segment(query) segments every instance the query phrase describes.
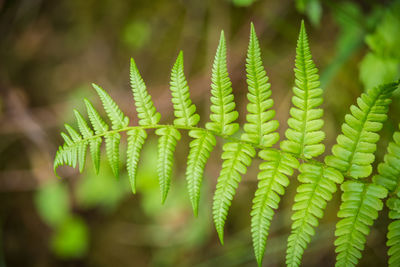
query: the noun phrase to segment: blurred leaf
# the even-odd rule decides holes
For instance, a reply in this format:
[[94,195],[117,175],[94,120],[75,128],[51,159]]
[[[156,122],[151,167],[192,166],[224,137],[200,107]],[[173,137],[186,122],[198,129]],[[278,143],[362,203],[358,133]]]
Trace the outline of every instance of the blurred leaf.
[[308,18],[313,26],[319,26],[322,14],[322,8],[321,3],[317,0],[296,0],[296,7],[299,12],[303,14],[306,14]]
[[365,34],[364,23],[364,18],[361,9],[357,4],[349,2],[333,4],[331,7],[333,11],[334,18],[340,27],[340,32],[336,44],[336,52],[334,58],[321,74],[321,85],[324,89],[328,83],[334,78],[337,72],[343,65],[363,44]]
[[249,6],[255,2],[257,0],[232,0],[232,1],[234,5],[244,7]]
[[69,199],[68,192],[66,186],[59,181],[46,184],[40,188],[37,192],[35,196],[35,204],[38,211],[43,221],[49,225],[54,227],[62,223],[69,215]]
[[[76,189],[77,201],[79,205],[85,208],[92,208],[99,206],[108,211],[113,210],[120,202],[124,196],[130,192],[130,187],[126,173],[120,175],[120,179],[114,179],[113,175],[110,168],[106,168],[102,171],[102,175],[96,175],[94,168],[87,168],[86,175],[83,175],[79,181]],[[101,165],[106,166],[105,162]],[[105,160],[104,156],[101,160]]]
[[366,37],[366,42],[368,45],[374,52],[382,57],[394,57],[400,60],[400,35],[399,31],[400,27],[400,1],[393,7],[387,10],[381,21],[378,25],[374,33],[370,34]]
[[58,257],[63,258],[79,258],[85,255],[87,251],[88,247],[89,239],[89,235],[87,227],[84,221],[78,217],[70,217],[63,222],[56,230],[51,240],[51,247],[53,251]]
[[141,48],[148,43],[150,37],[151,31],[151,30],[150,26],[148,22],[134,20],[127,24],[123,30],[122,37],[122,41],[128,46],[133,48],[131,49],[139,49]]
[[360,78],[366,90],[374,87],[380,84],[385,83],[393,82],[394,80],[398,79],[399,75],[399,61],[395,59],[389,58],[383,58],[373,53],[368,53],[363,59],[360,65]]

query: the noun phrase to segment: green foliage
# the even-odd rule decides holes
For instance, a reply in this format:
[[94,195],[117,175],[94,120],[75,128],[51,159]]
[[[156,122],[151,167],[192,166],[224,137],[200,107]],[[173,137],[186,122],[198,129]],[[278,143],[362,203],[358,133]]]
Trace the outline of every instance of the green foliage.
[[[99,86],[93,84],[112,126],[106,123],[88,99],[84,99],[91,127],[78,111],[74,109],[79,131],[66,124],[67,133],[61,133],[65,143],[57,150],[54,163],[54,172],[61,165],[78,166],[83,172],[88,146],[96,173],[100,166],[100,146],[105,141],[106,153],[113,174],[118,177],[120,170],[120,145],[121,133],[127,133],[127,170],[132,192],[136,193],[136,174],[142,148],[147,138],[147,131],[153,129],[158,137],[157,171],[162,203],[166,200],[171,184],[175,149],[183,131],[187,131],[191,139],[186,172],[187,188],[195,217],[199,211],[200,190],[205,166],[216,143],[216,135],[227,141],[223,146],[222,158],[223,162],[213,199],[213,217],[218,236],[223,244],[224,227],[232,201],[242,177],[256,155],[263,161],[259,166],[258,181],[251,212],[251,232],[257,264],[262,265],[270,225],[275,211],[295,169],[299,170],[299,186],[294,200],[291,233],[288,239],[286,262],[288,266],[299,266],[304,252],[308,246],[328,203],[340,184],[343,192],[336,233],[337,266],[355,265],[360,258],[371,226],[383,204],[382,200],[390,193],[390,199],[387,203],[390,210],[389,216],[395,220],[389,227],[388,242],[391,266],[397,266],[400,258],[399,194],[400,160],[400,133],[394,133],[394,142],[390,143],[384,162],[380,164],[372,183],[356,180],[370,175],[380,131],[386,118],[393,91],[398,87],[400,81],[381,85],[368,90],[357,99],[357,104],[350,107],[351,114],[346,115],[342,131],[332,149],[332,154],[319,161],[313,158],[324,154],[323,110],[319,107],[323,101],[318,72],[312,59],[305,27],[302,22],[297,44],[295,64],[295,82],[288,126],[285,135],[287,139],[280,142],[280,149],[272,148],[280,139],[278,132],[279,123],[275,119],[274,102],[270,97],[272,93],[262,61],[260,47],[253,24],[251,24],[249,44],[246,57],[247,97],[248,101],[246,119],[240,138],[233,135],[239,128],[232,86],[227,69],[225,36],[222,31],[213,65],[211,79],[211,116],[205,127],[197,127],[200,118],[190,98],[189,87],[184,72],[183,53],[180,52],[172,69],[170,87],[175,118],[173,125],[159,124],[160,116],[154,105],[133,59],[131,63],[130,79],[138,117],[138,126],[128,126],[129,120],[106,92]],[[345,177],[351,179],[343,183]],[[154,202],[153,194],[149,199]]]

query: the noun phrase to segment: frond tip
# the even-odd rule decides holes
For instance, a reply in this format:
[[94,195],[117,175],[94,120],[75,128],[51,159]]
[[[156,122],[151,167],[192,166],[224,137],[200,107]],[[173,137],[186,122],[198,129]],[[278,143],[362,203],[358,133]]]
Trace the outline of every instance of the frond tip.
[[211,99],[212,104],[210,108],[212,113],[210,117],[211,122],[206,123],[206,129],[228,136],[233,134],[238,130],[239,126],[238,123],[234,123],[238,117],[238,113],[235,109],[234,97],[232,93],[231,81],[228,74],[226,58],[226,45],[223,31],[222,30],[219,43],[215,57],[212,70]]
[[323,110],[319,108],[323,101],[322,94],[323,92],[320,86],[318,71],[312,59],[304,22],[302,22],[296,50],[295,71],[295,85],[293,89],[294,96],[292,98],[293,107],[290,110],[290,117],[288,121],[289,127],[285,133],[286,139],[281,144],[281,149],[288,152],[307,158],[315,157],[320,155],[324,152],[325,148],[321,142],[325,137],[325,133],[321,131],[323,124],[322,115],[323,117]]

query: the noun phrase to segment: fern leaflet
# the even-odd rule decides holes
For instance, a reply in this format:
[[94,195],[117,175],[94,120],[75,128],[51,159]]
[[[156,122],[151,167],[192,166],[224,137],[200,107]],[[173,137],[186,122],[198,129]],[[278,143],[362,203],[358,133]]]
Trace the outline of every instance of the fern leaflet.
[[277,209],[280,201],[280,195],[285,194],[285,188],[289,185],[289,180],[287,176],[291,176],[293,173],[293,169],[298,167],[298,161],[294,157],[287,153],[281,153],[278,151],[265,149],[259,152],[259,157],[265,161],[259,165],[260,171],[258,175],[258,187],[255,193],[251,214],[251,230],[255,255],[259,266],[262,266],[262,260],[264,255],[267,238],[271,221],[274,214],[274,209]]
[[160,136],[158,143],[158,156],[157,169],[159,180],[160,188],[162,196],[162,203],[164,203],[168,194],[171,182],[171,177],[173,161],[173,157],[175,149],[177,142],[181,137],[179,131],[172,127],[163,127],[165,128],[160,128],[156,130],[156,134]]
[[227,136],[231,135],[237,131],[239,127],[239,124],[233,122],[238,118],[238,113],[235,109],[234,97],[232,91],[231,82],[228,73],[226,59],[226,45],[223,31],[221,31],[220,39],[214,61],[212,70],[211,99],[212,104],[210,108],[212,112],[210,116],[211,122],[206,123],[206,128],[210,130]]
[[135,129],[127,132],[128,136],[127,160],[127,169],[130,182],[132,191],[135,195],[136,191],[136,172],[141,150],[144,143],[147,137],[147,134],[145,130],[141,129]]
[[178,56],[177,60],[172,69],[171,76],[170,89],[172,93],[172,101],[174,109],[175,118],[174,123],[176,125],[193,126],[197,124],[200,118],[200,117],[196,112],[196,106],[192,102],[190,98],[189,90],[186,79],[184,73],[183,56],[183,52],[181,51]]
[[219,238],[222,244],[223,244],[224,227],[230,205],[241,178],[241,174],[246,173],[247,169],[255,155],[255,149],[251,146],[247,144],[236,142],[230,142],[223,145],[222,159],[224,160],[221,171],[219,175],[213,201],[213,215],[214,221]]
[[288,140],[282,141],[281,146],[282,150],[307,158],[311,158],[319,155],[324,152],[324,145],[320,143],[325,137],[325,133],[319,130],[323,127],[323,121],[321,118],[323,114],[323,110],[317,107],[321,105],[323,101],[322,96],[323,90],[319,88],[320,84],[319,80],[318,71],[312,59],[305,28],[303,20],[302,22],[296,50],[295,71],[295,85],[293,88],[294,95],[292,99],[293,106],[290,110],[291,117],[288,121],[289,129],[284,133]]
[[286,257],[286,262],[287,266],[299,266],[304,251],[307,247],[311,240],[311,238],[315,233],[314,227],[318,226],[318,219],[322,218],[327,202],[332,199],[332,195],[336,190],[336,183],[343,183],[343,177],[340,172],[332,168],[314,164],[304,163],[298,168],[301,173],[298,177],[299,182],[303,183],[297,188],[297,193],[295,197],[295,203],[293,206],[294,213],[292,216],[292,230],[288,240],[288,247]]
[[132,90],[139,119],[139,125],[156,125],[160,121],[161,115],[157,112],[155,107],[150,96],[147,91],[146,86],[141,76],[134,60],[131,58],[130,73],[130,78]]
[[341,187],[343,191],[342,198],[342,203],[337,217],[342,218],[337,224],[335,234],[337,238],[335,241],[336,248],[334,252],[338,253],[336,259],[336,266],[355,266],[361,257],[361,253],[364,249],[366,238],[370,231],[370,227],[378,216],[378,211],[382,210],[383,204],[381,200],[387,196],[387,191],[383,186],[372,184],[366,184],[354,181],[346,181]]
[[194,138],[190,144],[190,149],[187,162],[186,176],[189,195],[195,217],[198,213],[198,208],[200,195],[201,183],[203,176],[203,172],[207,161],[213,148],[215,147],[216,143],[215,137],[208,131],[196,130],[192,130],[188,132],[190,137]]
[[399,82],[382,85],[371,89],[364,93],[357,99],[358,107],[354,105],[350,106],[351,114],[345,115],[345,122],[342,126],[342,134],[337,137],[337,142],[332,149],[332,155],[325,158],[326,164],[339,170],[351,177],[356,179],[366,177],[370,175],[372,171],[372,164],[375,158],[374,153],[376,149],[376,144],[379,139],[379,134],[375,133],[381,130],[383,122],[386,120],[387,116],[388,107],[391,102],[390,98],[393,91],[397,88]]

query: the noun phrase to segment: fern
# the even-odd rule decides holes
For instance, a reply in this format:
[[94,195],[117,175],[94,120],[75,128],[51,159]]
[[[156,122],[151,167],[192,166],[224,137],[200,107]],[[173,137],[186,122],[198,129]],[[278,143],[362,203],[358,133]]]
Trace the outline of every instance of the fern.
[[370,231],[370,227],[378,216],[378,211],[382,210],[383,204],[381,200],[387,196],[387,190],[381,186],[373,184],[366,184],[355,181],[348,181],[342,184],[341,188],[344,192],[342,196],[342,202],[338,216],[341,220],[337,224],[335,234],[337,238],[335,241],[336,250],[334,251],[338,254],[336,258],[336,266],[355,266],[361,257],[361,252],[364,249],[366,238]]
[[[90,124],[78,110],[74,110],[78,128],[65,124],[66,132],[61,133],[64,143],[55,154],[54,172],[62,165],[79,166],[80,173],[84,170],[88,147],[97,173],[100,169],[100,148],[104,141],[107,158],[114,175],[118,177],[120,170],[120,149],[121,133],[127,133],[127,171],[132,191],[136,194],[136,172],[142,148],[147,138],[148,130],[154,130],[158,138],[157,170],[161,194],[161,202],[165,203],[171,184],[175,149],[183,131],[187,131],[191,139],[186,171],[187,188],[194,215],[198,215],[201,184],[205,167],[218,137],[227,141],[223,146],[221,171],[219,175],[213,200],[213,219],[220,240],[223,244],[224,228],[230,207],[240,181],[257,154],[262,161],[259,166],[258,181],[251,212],[251,233],[256,260],[261,267],[270,226],[274,214],[295,170],[299,170],[299,183],[293,205],[292,225],[286,252],[286,265],[299,266],[304,252],[311,240],[327,205],[340,183],[343,192],[336,232],[337,266],[351,266],[356,264],[361,257],[370,228],[382,207],[384,198],[388,195],[389,217],[394,220],[388,227],[389,266],[398,266],[400,262],[400,166],[400,132],[395,133],[383,163],[379,164],[377,173],[373,178],[373,183],[357,180],[370,175],[380,131],[387,116],[388,109],[393,91],[398,87],[400,81],[382,85],[369,90],[357,99],[357,104],[350,107],[351,114],[346,115],[341,134],[337,137],[337,143],[332,148],[332,154],[319,161],[314,158],[324,153],[323,111],[320,107],[323,101],[318,72],[312,58],[304,23],[302,22],[297,43],[295,65],[295,82],[286,138],[280,142],[280,149],[271,148],[281,140],[277,131],[280,123],[276,120],[268,77],[262,63],[260,47],[253,23],[250,28],[250,35],[246,58],[247,106],[246,122],[239,138],[234,135],[239,129],[238,114],[227,67],[226,42],[222,31],[212,68],[210,120],[205,127],[197,126],[200,118],[190,97],[189,87],[184,72],[183,52],[179,53],[171,72],[170,87],[175,118],[172,125],[159,124],[160,118],[134,60],[131,58],[130,79],[139,125],[129,126],[129,120],[110,96],[100,86],[93,84],[110,122],[104,120],[89,100],[84,100]],[[350,179],[343,183],[345,177]]]

